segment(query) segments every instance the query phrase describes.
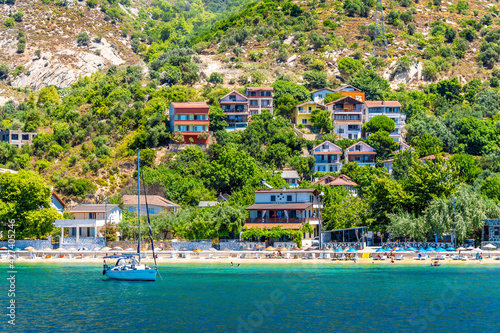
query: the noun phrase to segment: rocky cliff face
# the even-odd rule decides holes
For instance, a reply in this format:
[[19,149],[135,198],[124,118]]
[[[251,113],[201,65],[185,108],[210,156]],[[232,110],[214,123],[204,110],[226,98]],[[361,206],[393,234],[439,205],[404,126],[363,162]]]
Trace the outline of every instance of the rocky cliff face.
[[[19,0],[13,5],[0,5],[0,21],[4,21],[10,13],[21,11],[25,14],[21,22],[15,22],[14,26],[9,28],[2,24],[0,28],[0,63],[4,63],[11,69],[10,84],[14,87],[27,87],[38,90],[45,86],[54,85],[60,88],[67,87],[77,81],[79,77],[88,76],[95,72],[112,65],[137,64],[141,63],[139,56],[133,53],[130,47],[130,38],[122,36],[120,22],[114,24],[105,20],[105,15],[97,8],[93,9],[88,7],[85,1],[69,3],[67,8],[53,5],[46,5],[39,1],[27,1]],[[77,46],[76,35],[85,31],[92,41],[88,46],[82,47]],[[26,36],[26,47],[24,52],[18,52],[18,44],[19,30]],[[96,42],[95,38],[99,32],[103,36],[100,42]],[[40,50],[40,56],[35,55],[36,50]]]

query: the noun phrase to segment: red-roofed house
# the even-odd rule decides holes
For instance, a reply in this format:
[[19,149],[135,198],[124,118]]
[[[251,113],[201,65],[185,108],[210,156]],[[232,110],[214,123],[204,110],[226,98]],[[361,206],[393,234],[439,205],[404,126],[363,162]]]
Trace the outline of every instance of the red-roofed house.
[[[164,210],[169,210],[175,212],[180,208],[180,206],[168,200],[161,196],[155,195],[151,195],[145,196],[141,195],[140,201],[141,205],[141,215],[145,214],[147,213],[146,206],[146,198],[147,200],[149,214],[158,214]],[[131,212],[137,212],[138,199],[138,195],[123,195],[122,199],[124,204],[125,209]]]
[[184,143],[208,144],[208,137],[205,137],[209,130],[209,106],[204,102],[185,102],[181,103],[173,102],[170,104],[169,113],[170,127],[172,132],[180,132],[184,137]]
[[318,184],[332,186],[341,186],[345,188],[351,196],[357,196],[357,192],[355,188],[358,184],[352,181],[351,178],[343,174],[340,174],[340,175],[336,177],[331,175],[326,175],[320,178],[316,181],[311,184]]
[[361,138],[362,125],[363,121],[363,113],[362,111],[363,103],[356,99],[349,96],[347,96],[326,104],[327,108],[333,112],[334,126],[335,126],[334,130],[338,137],[353,140]]
[[273,111],[273,87],[246,87],[246,96],[248,99],[249,110],[251,115],[257,114],[261,114],[263,110],[268,110],[272,115]]
[[404,135],[405,126],[406,114],[401,112],[402,105],[397,101],[365,101],[363,109],[364,117],[364,122],[368,122],[372,118],[378,115],[384,115],[392,119],[395,123],[395,130],[389,134],[394,140],[398,142],[402,141],[403,133]]
[[344,150],[345,160],[346,163],[353,162],[357,162],[361,166],[369,165],[375,167],[376,160],[375,159],[377,154],[374,148],[365,143],[360,141],[347,148]]
[[228,124],[227,131],[242,130],[246,128],[248,124],[249,111],[248,108],[248,100],[245,96],[234,90],[233,90],[219,100],[220,105],[224,112],[226,116],[225,120]]

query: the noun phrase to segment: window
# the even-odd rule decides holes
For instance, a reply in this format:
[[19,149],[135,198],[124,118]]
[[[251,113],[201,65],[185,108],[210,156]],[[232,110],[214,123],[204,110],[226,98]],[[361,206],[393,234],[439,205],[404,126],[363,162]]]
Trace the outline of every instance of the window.
[[188,126],[178,126],[178,130],[181,131],[187,131],[189,130]]
[[270,93],[269,91],[265,93],[266,98],[267,97],[270,97],[271,95],[271,91]]
[[308,107],[308,110],[311,111],[312,111],[312,107]]
[[11,139],[14,140],[18,140],[19,139],[18,134],[12,134]]
[[307,119],[302,119],[302,124],[307,124]]
[[339,128],[338,131],[339,134],[343,134],[344,133],[344,129],[343,128]]
[[177,120],[189,120],[189,115],[185,115],[182,114],[178,115],[177,116]]
[[89,213],[89,219],[96,219],[96,213]]
[[275,202],[276,200],[276,196],[275,195],[271,195],[270,200],[271,202]]
[[323,95],[321,94],[320,94],[317,96],[321,99],[323,99]]
[[265,100],[263,101],[262,102],[262,106],[269,106],[270,105],[270,101]]
[[351,131],[358,131],[359,129],[359,125],[348,125],[348,130]]
[[206,120],[206,116],[204,115],[194,115],[194,120]]
[[328,148],[328,144],[323,144],[322,148],[325,150],[329,149]]
[[29,140],[29,135],[27,134],[22,134],[22,140]]
[[292,200],[292,195],[287,195],[287,202],[291,202]]
[[201,132],[205,131],[205,126],[194,126],[193,130],[196,132]]
[[229,95],[229,100],[232,101],[236,101],[236,96],[232,95],[230,97]]
[[152,208],[148,208],[148,213],[150,214],[154,214],[154,209]]
[[299,107],[298,110],[301,111],[303,110],[303,107]]
[[362,146],[359,145],[355,146],[355,151],[361,151],[361,147]]
[[254,97],[258,96],[256,94],[256,92],[250,92],[250,96]]
[[258,106],[258,101],[254,100],[250,101],[250,106]]

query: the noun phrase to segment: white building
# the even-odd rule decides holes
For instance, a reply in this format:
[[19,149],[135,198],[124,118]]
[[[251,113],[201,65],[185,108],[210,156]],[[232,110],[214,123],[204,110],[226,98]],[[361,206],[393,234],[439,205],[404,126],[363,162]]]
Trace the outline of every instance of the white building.
[[318,192],[316,189],[264,189],[255,191],[255,203],[245,209],[250,212],[250,217],[244,227],[245,229],[258,228],[270,229],[279,225],[283,229],[291,229],[298,230],[303,224],[308,223],[315,229],[314,236],[318,234],[317,200]]
[[329,141],[326,141],[313,148],[312,152],[312,156],[314,156],[315,160],[314,173],[319,172],[338,172],[342,167],[341,154],[342,156],[342,149],[338,146]]
[[324,104],[324,98],[325,100],[327,94],[337,93],[336,92],[334,89],[326,88],[322,88],[324,89],[321,89],[311,92],[311,100],[315,102],[320,104]]
[[344,150],[345,160],[346,163],[353,162],[357,162],[358,165],[363,166],[367,165],[375,167],[376,161],[376,156],[377,154],[374,148],[363,142],[359,141]]
[[281,176],[286,182],[290,188],[295,188],[299,186],[299,181],[300,177],[297,171],[295,170],[284,170],[281,172]]
[[405,126],[406,114],[401,112],[402,106],[398,101],[365,101],[363,108],[364,122],[368,122],[369,120],[378,115],[384,115],[388,117],[394,121],[395,125],[395,130],[390,133],[390,137],[394,139],[397,143],[398,142],[402,141],[405,130]]

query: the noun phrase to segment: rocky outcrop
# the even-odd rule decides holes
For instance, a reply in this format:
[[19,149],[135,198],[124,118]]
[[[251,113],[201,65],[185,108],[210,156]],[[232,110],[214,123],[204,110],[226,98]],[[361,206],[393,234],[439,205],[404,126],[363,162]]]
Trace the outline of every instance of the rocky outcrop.
[[66,49],[53,54],[50,52],[43,53],[40,58],[33,59],[24,64],[26,72],[12,80],[11,85],[15,87],[30,87],[31,89],[38,90],[46,86],[53,85],[60,88],[68,87],[73,83],[77,81],[79,77],[87,76],[103,68],[107,65],[120,65],[124,63],[123,59],[116,55],[111,45],[103,38],[100,43],[94,43],[87,49]]

